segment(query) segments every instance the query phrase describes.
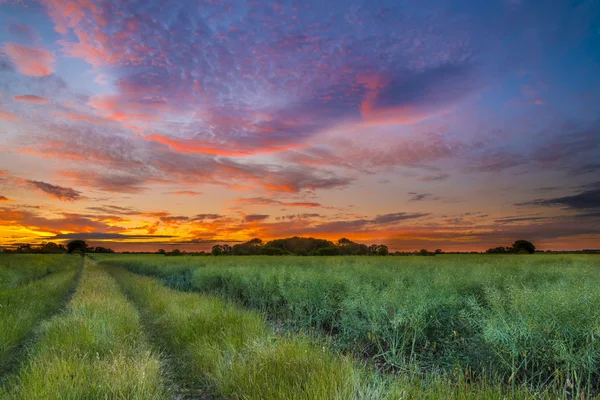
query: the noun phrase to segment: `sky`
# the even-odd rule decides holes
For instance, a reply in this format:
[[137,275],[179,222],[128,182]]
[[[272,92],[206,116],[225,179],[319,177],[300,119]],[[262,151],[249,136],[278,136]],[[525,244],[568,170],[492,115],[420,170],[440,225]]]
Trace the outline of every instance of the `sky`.
[[600,0],[452,0],[234,1],[0,0],[0,246],[80,239],[119,250],[206,250],[216,243],[234,243],[258,237],[264,240],[297,235],[385,244],[393,250],[483,250],[525,239],[546,250],[600,248]]

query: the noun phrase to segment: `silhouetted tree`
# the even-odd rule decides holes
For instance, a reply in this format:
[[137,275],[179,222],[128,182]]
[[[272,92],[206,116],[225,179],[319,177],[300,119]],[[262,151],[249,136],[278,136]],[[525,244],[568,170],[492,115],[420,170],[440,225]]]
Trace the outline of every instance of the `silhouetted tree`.
[[389,254],[389,250],[387,246],[385,245],[379,245],[377,249],[377,253],[376,254],[380,256],[386,256]]
[[519,240],[515,241],[512,247],[514,253],[526,253],[531,254],[535,253],[536,247],[530,241],[524,240]]
[[67,253],[80,253],[83,257],[88,249],[88,244],[83,240],[72,240],[74,241],[70,241],[67,245]]
[[318,249],[318,255],[323,256],[334,256],[339,254],[338,248],[334,247],[324,247]]
[[164,249],[159,249],[157,252],[157,254],[163,254],[163,256],[166,252]]
[[223,248],[221,245],[217,244],[217,245],[212,246],[211,252],[213,256],[218,256],[223,254]]

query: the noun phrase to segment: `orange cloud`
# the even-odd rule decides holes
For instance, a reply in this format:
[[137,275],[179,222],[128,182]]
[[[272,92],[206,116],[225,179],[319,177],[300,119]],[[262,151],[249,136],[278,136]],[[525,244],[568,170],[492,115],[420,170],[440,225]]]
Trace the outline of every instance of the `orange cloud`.
[[180,191],[166,192],[163,194],[171,194],[177,196],[193,196],[202,195],[203,193],[204,192],[199,192],[188,190],[184,190],[186,191]]
[[2,119],[8,121],[12,121],[18,119],[18,116],[14,114],[0,110],[0,119]]
[[14,201],[10,199],[5,196],[0,195],[0,202],[11,202]]
[[16,43],[5,43],[4,50],[13,63],[16,65],[17,69],[21,74],[30,76],[39,77],[49,75],[54,72],[54,65],[55,61],[53,55],[47,50],[43,48],[30,47],[21,45]]
[[39,104],[45,104],[49,103],[49,99],[42,97],[34,95],[18,95],[13,97],[14,101],[29,102]]

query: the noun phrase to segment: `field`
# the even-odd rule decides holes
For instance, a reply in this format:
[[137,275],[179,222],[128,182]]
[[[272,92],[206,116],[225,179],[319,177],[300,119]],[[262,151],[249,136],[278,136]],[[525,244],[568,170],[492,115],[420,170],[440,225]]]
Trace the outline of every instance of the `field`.
[[591,255],[462,256],[408,257],[168,257],[157,255],[95,255],[88,257],[61,255],[1,255],[0,264],[0,399],[54,398],[199,399],[509,399],[600,399],[600,257]]

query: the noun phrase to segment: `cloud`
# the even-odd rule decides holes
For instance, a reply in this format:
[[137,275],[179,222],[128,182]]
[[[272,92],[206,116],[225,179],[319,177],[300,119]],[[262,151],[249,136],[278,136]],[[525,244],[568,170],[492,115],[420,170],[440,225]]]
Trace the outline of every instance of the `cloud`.
[[11,202],[14,201],[10,199],[5,196],[1,195],[0,196],[0,202]]
[[428,175],[420,178],[417,180],[424,182],[435,182],[447,180],[450,176],[449,174],[445,173],[440,173],[438,174],[432,175]]
[[368,222],[376,224],[385,224],[413,219],[418,219],[430,215],[429,213],[411,213],[401,212],[399,213],[394,213],[379,215],[373,219]]
[[411,192],[407,193],[412,197],[408,200],[413,202],[416,201],[421,201],[427,198],[430,198],[432,195],[428,193],[422,193]]
[[3,112],[0,108],[0,119],[2,119],[8,121],[14,121],[18,119],[18,116],[14,114],[4,111]]
[[403,70],[395,72],[395,76],[389,77],[375,75],[363,79],[369,90],[361,105],[362,116],[370,123],[414,123],[426,118],[443,108],[450,105],[461,97],[470,93],[475,86],[473,65],[467,63],[459,64],[445,64],[420,71]]
[[277,200],[272,198],[264,197],[253,197],[249,198],[240,198],[232,201],[239,204],[250,205],[278,205],[288,207],[303,207],[310,208],[314,207],[333,208],[331,207],[324,207],[321,203],[315,202],[291,201],[285,201]]
[[140,239],[148,239],[173,238],[176,236],[168,235],[132,235],[115,233],[95,232],[84,232],[80,233],[76,233],[58,234],[50,239],[67,239],[90,240],[117,240]]
[[249,214],[244,217],[244,222],[252,222],[263,221],[270,217],[268,216],[270,215],[256,214]]
[[17,101],[23,102],[27,102],[39,104],[45,104],[49,103],[49,99],[40,96],[34,95],[16,95],[18,96],[14,96],[14,100]]
[[177,196],[196,196],[204,194],[202,193],[204,192],[200,192],[188,190],[185,190],[181,191],[177,191],[165,192],[162,194],[171,194]]
[[53,198],[63,201],[74,201],[83,199],[82,193],[78,191],[73,189],[50,184],[42,181],[27,180],[26,183],[31,187],[48,195]]
[[194,219],[192,220],[197,220],[214,219],[218,219],[224,216],[220,215],[221,214],[215,214],[205,213],[203,214],[198,214],[192,218]]
[[575,210],[581,210],[600,209],[600,188],[593,188],[573,195],[546,199],[537,199],[529,202],[521,203],[517,203],[517,205],[540,206],[560,206]]
[[123,229],[118,227],[109,225],[97,219],[94,219],[87,216],[74,213],[63,212],[56,218],[47,218],[38,214],[39,210],[35,208],[20,207],[0,208],[0,225],[4,226],[19,227],[23,227],[38,234],[59,234],[62,232],[91,232],[95,231],[112,232],[118,231]]
[[10,59],[16,66],[17,70],[24,75],[36,77],[40,77],[52,74],[54,71],[54,56],[47,50],[40,47],[30,47],[10,42],[4,44],[4,50]]

